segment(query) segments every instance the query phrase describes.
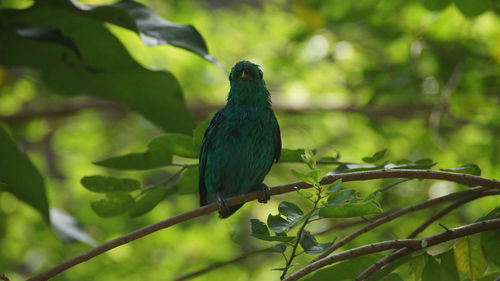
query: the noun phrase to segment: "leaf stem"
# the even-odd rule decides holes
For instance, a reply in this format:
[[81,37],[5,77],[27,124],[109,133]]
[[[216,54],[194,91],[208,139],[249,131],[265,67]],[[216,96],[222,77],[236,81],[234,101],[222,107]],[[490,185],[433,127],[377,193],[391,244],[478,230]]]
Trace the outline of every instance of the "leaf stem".
[[297,237],[294,246],[293,244],[292,252],[289,259],[288,260],[281,276],[280,275],[280,280],[284,279],[292,263],[293,259],[302,253],[296,254],[297,249],[299,244],[302,237],[303,232],[305,228],[310,221],[311,216],[314,214],[315,210],[318,210],[317,206],[319,202],[323,197],[321,196],[322,190],[320,185],[318,184],[313,185],[316,189],[317,193],[316,200],[314,200],[313,204],[313,209],[308,213],[306,218],[297,233]]

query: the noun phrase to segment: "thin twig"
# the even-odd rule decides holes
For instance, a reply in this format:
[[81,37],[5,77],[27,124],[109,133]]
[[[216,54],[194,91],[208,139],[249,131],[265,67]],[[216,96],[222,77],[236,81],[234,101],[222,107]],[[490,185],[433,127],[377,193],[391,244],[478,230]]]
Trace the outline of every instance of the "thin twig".
[[[318,232],[314,233],[314,236],[323,235],[328,233],[334,230],[343,229],[358,225],[367,223],[367,221],[363,219],[355,219],[357,220],[346,221],[333,225],[328,228]],[[395,209],[392,209],[377,215],[375,215],[369,218],[371,220],[375,220],[389,215],[401,209],[397,208],[393,208]]]
[[[27,280],[34,281],[46,280],[74,266],[112,249],[130,242],[150,234],[157,231],[194,218],[202,216],[218,210],[217,204],[213,203],[175,216],[157,223],[149,225],[102,244],[80,255],[67,260],[43,273],[37,275]],[[341,178],[344,182],[351,181],[359,181],[384,178],[407,178],[438,179],[451,181],[472,186],[483,186],[489,188],[500,188],[500,181],[477,176],[440,171],[422,170],[406,170],[402,169],[398,170],[385,170],[377,170],[331,175],[324,177],[321,182],[322,185],[329,184]],[[281,194],[311,187],[311,185],[304,182],[295,182],[293,183],[277,186],[270,190],[271,195]],[[257,191],[230,198],[226,200],[227,205],[231,206],[251,201],[261,197],[261,192]]]
[[227,265],[238,262],[247,258],[261,253],[263,254],[266,252],[261,252],[255,251],[257,252],[246,253],[240,256],[235,258],[228,261],[215,263],[202,269],[196,271],[182,276],[174,280],[175,281],[181,281],[190,279],[216,269],[224,266]]
[[[306,275],[323,267],[342,260],[349,259],[364,255],[396,248],[403,248],[390,255],[385,264],[389,262],[408,254],[414,251],[429,247],[443,242],[480,232],[496,229],[500,229],[500,218],[482,221],[454,228],[437,234],[425,237],[421,239],[408,239],[384,241],[367,245],[342,252],[312,263],[288,276],[284,281],[294,281]],[[378,264],[376,263],[352,280],[363,280],[374,272],[371,268],[382,267],[384,264]]]
[[463,191],[449,194],[444,196],[424,201],[408,207],[399,210],[393,213],[386,216],[382,217],[360,229],[348,235],[338,242],[333,245],[326,251],[314,259],[312,262],[314,262],[324,258],[330,254],[337,249],[343,246],[357,237],[383,224],[393,220],[399,217],[408,213],[426,208],[444,202],[467,196],[472,196],[478,194],[488,189],[484,187],[479,187]]
[[[295,244],[293,245],[292,252],[289,259],[287,261],[281,276],[280,277],[281,280],[284,279],[292,263],[292,262],[297,255],[295,254],[299,244],[302,238],[303,233],[305,228],[310,221],[310,219],[313,214],[316,209],[317,211],[317,206],[322,197],[321,196],[321,191],[319,188],[317,192],[318,192],[316,200],[315,199],[313,208],[307,216],[301,226],[297,233]],[[316,188],[318,188],[317,185]]]
[[500,190],[490,190],[492,191],[487,191],[477,194],[472,195],[464,198],[451,204],[447,207],[436,213],[430,218],[423,223],[409,235],[408,234],[408,239],[416,237],[420,233],[425,230],[428,226],[438,219],[442,217],[453,210],[469,202],[481,197],[492,195],[496,195],[500,194]]

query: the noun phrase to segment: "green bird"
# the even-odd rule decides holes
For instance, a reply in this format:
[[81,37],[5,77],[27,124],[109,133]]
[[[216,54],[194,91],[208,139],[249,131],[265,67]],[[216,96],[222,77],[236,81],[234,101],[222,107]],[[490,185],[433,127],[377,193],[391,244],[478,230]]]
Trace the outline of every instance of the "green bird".
[[199,159],[199,189],[201,206],[216,202],[218,203],[220,218],[227,218],[244,204],[228,207],[224,199],[262,189],[263,195],[259,202],[266,203],[270,197],[268,187],[262,183],[274,162],[279,160],[281,149],[281,139],[279,126],[271,106],[270,94],[265,85],[263,74],[258,65],[248,61],[240,61],[232,68],[229,78],[231,88],[229,92],[226,105],[215,114],[205,132]]

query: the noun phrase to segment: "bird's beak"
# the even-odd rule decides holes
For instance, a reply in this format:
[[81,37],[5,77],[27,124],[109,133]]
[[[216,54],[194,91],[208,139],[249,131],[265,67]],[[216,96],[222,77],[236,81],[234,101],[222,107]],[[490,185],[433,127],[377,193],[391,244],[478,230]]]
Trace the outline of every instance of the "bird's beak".
[[240,80],[246,80],[255,81],[255,79],[245,70],[243,70],[240,75],[238,79],[238,80],[242,79]]

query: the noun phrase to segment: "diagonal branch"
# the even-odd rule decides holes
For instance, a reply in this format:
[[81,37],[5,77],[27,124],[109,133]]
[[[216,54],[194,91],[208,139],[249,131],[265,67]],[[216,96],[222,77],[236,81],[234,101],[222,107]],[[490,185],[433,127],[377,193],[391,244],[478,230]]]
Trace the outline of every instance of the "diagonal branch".
[[[37,281],[46,280],[74,266],[112,249],[143,237],[157,231],[177,224],[192,219],[208,214],[217,210],[217,204],[213,203],[194,210],[188,211],[154,224],[148,225],[117,238],[104,243],[80,255],[65,261],[47,271],[28,279],[28,281]],[[321,182],[322,185],[331,183],[341,178],[344,182],[351,181],[359,181],[386,178],[406,178],[435,179],[446,180],[472,186],[483,186],[486,188],[500,188],[500,181],[472,175],[452,173],[448,172],[416,169],[412,170],[401,169],[395,170],[384,169],[382,170],[376,170],[330,175],[324,177]],[[270,195],[276,195],[312,187],[311,185],[304,182],[296,182],[274,187],[270,190]],[[251,201],[261,197],[261,192],[258,191],[230,198],[226,200],[227,205],[231,206]]]
[[352,233],[345,237],[340,241],[336,243],[326,251],[314,259],[313,262],[317,261],[326,257],[333,252],[339,248],[343,246],[357,237],[383,224],[391,221],[395,219],[408,213],[430,207],[430,206],[464,197],[474,199],[481,196],[481,193],[488,189],[484,187],[478,187],[467,190],[459,192],[452,193],[444,196],[424,201],[408,207],[399,210],[380,218],[376,220],[372,223]]
[[[481,232],[496,229],[500,229],[500,218],[498,218],[474,223],[447,230],[438,234],[425,237],[421,239],[408,239],[384,241],[367,245],[342,252],[312,263],[289,276],[282,281],[294,281],[318,269],[336,262],[364,255],[396,248],[400,249],[396,251],[386,260],[394,260],[415,251],[429,247],[446,241]],[[374,271],[368,272],[371,267],[352,280],[362,280]]]
[[500,190],[489,190],[484,192],[466,197],[449,205],[449,206],[436,213],[431,217],[423,223],[416,229],[407,237],[408,239],[416,237],[420,233],[428,227],[433,222],[437,220],[453,210],[463,205],[480,197],[491,195],[496,195],[500,194]]

